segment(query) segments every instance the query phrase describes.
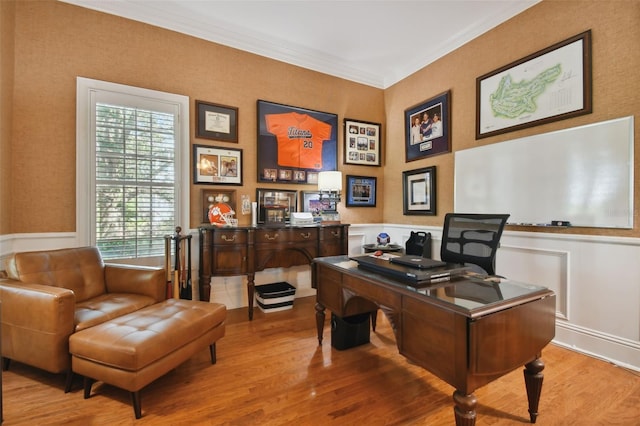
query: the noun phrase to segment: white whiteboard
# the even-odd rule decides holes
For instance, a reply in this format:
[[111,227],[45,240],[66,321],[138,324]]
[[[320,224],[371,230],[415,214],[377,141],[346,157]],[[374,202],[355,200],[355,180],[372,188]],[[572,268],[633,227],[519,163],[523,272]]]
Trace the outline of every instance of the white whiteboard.
[[509,224],[536,224],[549,223],[553,220],[570,221],[572,226],[619,228],[633,228],[633,116],[607,121],[455,152],[454,208],[457,213],[510,213]]

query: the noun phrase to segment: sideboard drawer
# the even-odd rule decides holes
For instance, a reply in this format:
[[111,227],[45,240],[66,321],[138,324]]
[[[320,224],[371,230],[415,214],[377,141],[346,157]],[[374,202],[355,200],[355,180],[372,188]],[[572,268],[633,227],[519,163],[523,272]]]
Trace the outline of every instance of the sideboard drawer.
[[230,229],[228,230],[218,230],[213,233],[213,245],[227,245],[246,244],[247,240],[247,232],[244,230],[234,230]]
[[318,228],[289,228],[285,229],[281,228],[275,228],[273,229],[260,229],[256,231],[256,244],[269,243],[273,244],[276,243],[299,242],[312,241],[317,241],[318,237]]

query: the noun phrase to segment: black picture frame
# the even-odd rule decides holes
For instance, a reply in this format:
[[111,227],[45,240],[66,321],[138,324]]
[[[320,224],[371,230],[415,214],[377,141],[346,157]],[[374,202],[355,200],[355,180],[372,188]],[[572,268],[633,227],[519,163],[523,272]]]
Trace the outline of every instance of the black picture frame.
[[193,145],[193,162],[194,184],[229,185],[242,185],[243,168],[242,153],[242,149],[227,148],[201,145]]
[[297,191],[293,190],[270,189],[260,188],[256,188],[257,212],[257,224],[267,224],[278,225],[290,222],[291,213],[297,211]]
[[436,191],[436,166],[431,166],[403,172],[403,215],[436,215],[437,196]]
[[412,161],[435,155],[451,152],[451,104],[450,100],[451,94],[450,89],[418,105],[412,107],[405,110],[405,154],[406,162]]
[[238,108],[231,106],[221,105],[203,101],[195,100],[196,110],[196,137],[217,140],[227,142],[238,143]]
[[344,154],[343,163],[347,164],[371,166],[381,166],[381,124],[351,119],[344,119]]
[[377,178],[375,177],[347,175],[346,180],[347,184],[346,205],[348,207],[376,207]]
[[[337,171],[337,160],[338,116],[335,114],[276,103],[263,100],[257,100],[257,179],[259,183],[317,184],[317,173],[321,171]],[[300,156],[301,146],[307,155]]]
[[[591,31],[588,30],[481,76],[476,79],[476,139],[484,138],[530,127],[587,114],[592,112],[592,78]],[[536,88],[528,90],[526,84]],[[517,95],[509,94],[516,91]]]

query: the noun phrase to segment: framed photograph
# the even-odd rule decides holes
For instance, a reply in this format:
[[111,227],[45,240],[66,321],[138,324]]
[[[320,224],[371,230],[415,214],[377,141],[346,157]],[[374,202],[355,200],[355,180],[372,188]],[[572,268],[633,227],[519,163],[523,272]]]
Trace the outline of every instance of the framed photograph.
[[403,211],[404,215],[436,215],[436,166],[427,167],[403,172]]
[[381,166],[381,125],[378,123],[374,123],[345,119],[344,124],[345,133],[344,138],[344,164],[350,164],[374,166]]
[[284,224],[290,221],[290,214],[297,211],[297,191],[270,189],[261,189],[256,189],[257,211],[257,220],[258,224]]
[[451,152],[450,138],[451,120],[450,90],[428,100],[420,104],[405,110],[405,134],[406,162],[417,160],[429,156]]
[[589,30],[477,78],[476,85],[476,139],[478,139],[590,113],[592,108],[591,32]]
[[201,189],[202,211],[203,212],[202,219],[202,223],[210,223],[208,215],[210,209],[214,204],[222,202],[227,204],[235,211],[237,216],[236,205],[236,190],[220,189],[221,190],[206,189]]
[[242,185],[242,149],[236,149],[215,147],[199,145],[193,145],[193,157],[194,183],[233,185]]
[[196,115],[197,119],[196,128],[196,137],[211,139],[228,142],[238,143],[238,108],[210,103],[202,101],[196,100]]
[[321,171],[332,171],[337,170],[337,157],[338,119],[336,114],[323,112],[258,100],[257,104],[258,126],[257,143],[257,169],[258,182],[268,182],[298,184],[312,184],[317,181],[317,173]]
[[346,207],[376,207],[376,190],[377,178],[373,177],[357,176],[347,175],[347,194]]
[[301,205],[301,212],[311,212],[314,218],[319,218],[323,212],[332,212],[336,211],[336,203],[332,202],[327,199],[322,199],[319,191],[300,191]]

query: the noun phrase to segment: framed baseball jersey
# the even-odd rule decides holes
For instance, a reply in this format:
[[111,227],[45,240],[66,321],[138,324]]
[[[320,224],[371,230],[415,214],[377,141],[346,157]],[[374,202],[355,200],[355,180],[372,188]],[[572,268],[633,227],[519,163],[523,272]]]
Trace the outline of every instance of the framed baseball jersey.
[[321,171],[337,170],[337,115],[328,113],[295,107],[258,100],[258,182],[300,183],[317,184],[317,173]]

